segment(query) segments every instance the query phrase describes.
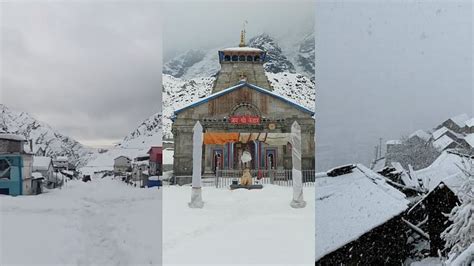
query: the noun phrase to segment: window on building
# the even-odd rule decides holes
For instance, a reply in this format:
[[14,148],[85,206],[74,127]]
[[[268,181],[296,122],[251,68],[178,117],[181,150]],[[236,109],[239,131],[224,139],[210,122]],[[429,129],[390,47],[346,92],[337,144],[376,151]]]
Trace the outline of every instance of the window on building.
[[232,60],[231,59],[230,55],[225,55],[224,60],[224,61],[228,62]]
[[232,61],[238,61],[238,56],[237,55],[233,55],[232,57]]
[[246,56],[243,55],[239,56],[239,61],[245,61],[245,57]]
[[253,61],[253,57],[251,56],[247,56],[247,61],[251,61],[249,62]]
[[261,56],[257,55],[254,57],[254,61],[260,61],[260,57]]
[[4,178],[9,179],[10,179],[10,163],[5,159],[0,159],[0,179]]

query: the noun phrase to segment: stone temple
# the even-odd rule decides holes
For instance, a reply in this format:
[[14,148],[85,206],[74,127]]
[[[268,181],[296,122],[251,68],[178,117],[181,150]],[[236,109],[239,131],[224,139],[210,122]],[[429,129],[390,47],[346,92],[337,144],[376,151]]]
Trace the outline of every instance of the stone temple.
[[[280,170],[292,168],[291,145],[285,136],[290,133],[292,122],[297,121],[301,127],[302,137],[302,170],[315,170],[315,152],[314,133],[315,127],[314,112],[290,99],[274,93],[263,67],[266,57],[266,52],[260,49],[245,46],[244,32],[242,32],[239,47],[222,49],[218,52],[221,68],[218,73],[212,90],[212,94],[175,111],[173,118],[172,132],[174,140],[174,158],[173,173],[179,183],[185,183],[191,180],[192,170],[192,147],[193,127],[197,121],[201,122],[204,131],[202,173],[210,176],[215,175],[217,169],[241,169],[246,166],[254,170]],[[252,161],[244,166],[240,159],[244,151],[250,152],[252,156]]]

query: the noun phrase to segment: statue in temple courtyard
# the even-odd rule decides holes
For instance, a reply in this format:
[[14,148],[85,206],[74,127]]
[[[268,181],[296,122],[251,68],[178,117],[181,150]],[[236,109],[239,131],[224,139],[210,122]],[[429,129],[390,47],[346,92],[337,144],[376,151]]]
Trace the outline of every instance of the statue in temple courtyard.
[[248,163],[252,160],[252,157],[249,151],[248,152],[247,150],[243,152],[241,158],[242,163],[245,165],[245,169],[243,170],[243,174],[240,180],[240,184],[244,186],[251,186],[252,184],[252,177],[250,171],[250,169],[247,164]]

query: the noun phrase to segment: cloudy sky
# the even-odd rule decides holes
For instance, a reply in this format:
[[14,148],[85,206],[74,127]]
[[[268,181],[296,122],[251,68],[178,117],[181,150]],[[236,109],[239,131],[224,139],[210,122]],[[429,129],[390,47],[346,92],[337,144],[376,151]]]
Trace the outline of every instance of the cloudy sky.
[[314,28],[314,2],[309,0],[275,1],[262,0],[226,1],[181,1],[166,1],[163,6],[164,10],[163,15],[164,56],[165,60],[181,52],[191,49],[225,47],[232,45],[238,46],[243,22],[247,20],[246,31],[249,38],[262,33],[266,33],[277,39],[291,40],[293,36],[301,38],[301,33],[306,33]]
[[159,111],[161,100],[161,87],[162,41],[160,11],[159,3],[147,1],[140,2],[90,1],[61,2],[43,1],[17,3],[11,1],[0,3],[1,11],[0,21],[1,25],[1,101],[9,107],[19,111],[24,111],[49,124],[62,133],[90,145],[108,145],[121,139],[152,114]]
[[399,138],[421,128],[428,130],[449,117],[462,113],[473,114],[473,79],[472,57],[473,15],[472,2],[468,0],[458,1],[404,1],[341,1],[336,3],[327,1],[318,2],[316,6],[316,37],[317,129],[317,164],[320,171],[340,164],[356,162],[368,163],[373,158],[374,148],[380,136],[385,140]]

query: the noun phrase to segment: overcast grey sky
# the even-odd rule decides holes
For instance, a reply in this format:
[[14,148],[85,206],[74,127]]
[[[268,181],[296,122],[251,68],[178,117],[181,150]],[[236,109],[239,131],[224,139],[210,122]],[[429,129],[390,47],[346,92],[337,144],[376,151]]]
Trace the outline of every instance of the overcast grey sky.
[[449,117],[462,113],[472,115],[473,111],[472,27],[472,4],[470,0],[458,1],[404,1],[348,1],[333,3],[327,1],[319,2],[316,6],[316,59],[317,107],[317,166],[321,171],[340,164],[356,162],[368,163],[373,158],[374,148],[380,136],[384,139],[397,139],[418,129],[430,129]]
[[246,30],[248,38],[263,33],[267,33],[278,39],[282,38],[289,39],[293,36],[301,37],[301,32],[305,33],[314,28],[314,1],[303,0],[283,1],[253,0],[235,1],[167,1],[164,5],[164,56],[166,60],[178,53],[191,49],[224,47],[231,45],[238,45],[243,22],[247,20]]
[[116,2],[112,1],[87,1],[63,2],[41,1],[17,3],[11,1],[0,3],[1,11],[1,51],[0,49],[2,102],[11,108],[29,113],[52,126],[60,132],[88,144],[105,145],[121,139],[152,114],[158,111],[161,106],[162,25],[159,3],[147,1]]

